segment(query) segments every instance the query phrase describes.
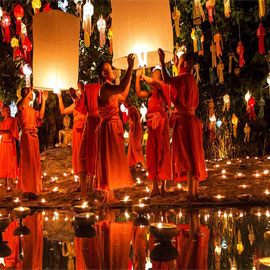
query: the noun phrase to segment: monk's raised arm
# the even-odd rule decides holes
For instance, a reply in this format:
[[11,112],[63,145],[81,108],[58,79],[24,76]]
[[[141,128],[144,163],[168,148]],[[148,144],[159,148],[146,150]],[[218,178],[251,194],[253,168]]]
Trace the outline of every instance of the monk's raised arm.
[[164,83],[168,84],[172,83],[172,78],[169,74],[168,72],[164,61],[165,61],[165,54],[163,50],[161,49],[158,50],[162,71],[164,82]]
[[142,75],[142,70],[140,69],[138,69],[136,73],[136,77],[135,90],[137,96],[143,98],[149,98],[149,92],[147,91],[142,91],[141,89],[140,82]]
[[58,97],[59,105],[59,109],[61,114],[70,114],[74,111],[75,107],[75,103],[74,103],[68,107],[65,107],[63,103],[62,95],[61,93],[57,95]]

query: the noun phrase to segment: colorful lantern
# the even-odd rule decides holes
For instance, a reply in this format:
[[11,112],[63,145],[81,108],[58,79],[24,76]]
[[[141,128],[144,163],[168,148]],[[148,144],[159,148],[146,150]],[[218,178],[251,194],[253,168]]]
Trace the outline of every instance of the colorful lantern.
[[120,109],[122,113],[123,119],[124,124],[126,124],[128,117],[128,110],[123,103],[120,105]]
[[19,47],[17,47],[15,52],[14,55],[14,59],[17,60],[15,59],[19,60],[24,58],[23,54]]
[[259,39],[259,53],[262,55],[264,52],[264,37],[266,33],[265,34],[265,29],[262,24],[263,23],[260,23],[259,28],[257,30],[257,36]]
[[32,43],[29,39],[28,36],[26,36],[24,41],[22,45],[24,52],[25,58],[25,62],[31,65],[31,55],[32,47]]
[[102,14],[99,18],[99,20],[97,22],[97,27],[100,34],[99,37],[100,42],[100,46],[103,47],[106,43],[106,38],[105,34],[106,26],[106,21],[104,20]]
[[233,134],[236,139],[237,136],[237,132],[238,118],[234,113],[232,117],[233,130]]
[[180,18],[181,15],[179,10],[178,9],[176,5],[174,8],[173,14],[172,12],[172,17],[174,21],[175,30],[177,38],[178,37],[180,37],[180,28],[179,24]]
[[217,122],[216,121],[216,125],[219,129],[221,127],[222,123],[222,122],[219,118]]
[[224,0],[224,14],[226,18],[229,18],[230,16],[231,11],[230,0]]
[[50,5],[50,3],[48,3],[44,6],[43,11],[44,12],[51,10]]
[[23,72],[25,76],[26,80],[26,87],[30,87],[30,77],[32,73],[32,69],[30,65],[28,64],[24,64],[23,67]]
[[223,107],[223,113],[226,109],[226,111],[229,111],[230,105],[230,96],[227,94],[226,93],[223,97],[224,104]]
[[9,28],[11,23],[11,19],[10,16],[8,16],[6,12],[4,12],[1,22],[1,26],[3,27],[5,32],[4,31],[4,35],[3,42],[9,43],[10,41],[10,30]]
[[[72,87],[77,90],[79,55],[79,43],[80,23],[80,19],[68,13],[65,13],[58,10],[50,10],[50,11],[39,13],[33,17],[33,41],[34,45],[33,58],[33,84],[34,88],[42,90],[54,90],[54,92],[59,92],[59,90],[66,90]],[[47,39],[44,37],[50,37]]]
[[206,3],[206,7],[208,11],[209,22],[212,23],[214,21],[213,16],[213,10],[215,7],[215,0],[207,0]]
[[245,135],[244,139],[244,143],[249,142],[250,137],[251,129],[246,122],[244,129],[244,133]]
[[33,0],[32,3],[32,8],[34,9],[34,13],[36,14],[39,13],[39,9],[41,8],[41,1],[39,0]]
[[244,63],[245,65],[244,54],[244,50],[245,52],[244,46],[243,46],[241,41],[239,41],[238,44],[238,46],[236,50],[238,55],[239,55],[239,67],[243,67]]
[[193,23],[194,25],[201,24],[201,21],[205,21],[205,15],[201,4],[201,0],[194,0],[193,7]]
[[135,53],[135,61],[134,68],[143,67],[151,67],[159,64],[158,48],[162,48],[165,53],[165,62],[170,62],[173,58],[173,34],[169,1],[165,0],[152,1],[152,0],[137,1],[115,0],[111,0],[112,12],[112,27],[114,32],[113,51],[113,67],[120,69],[126,69],[127,65],[126,56],[131,53]]
[[193,50],[195,54],[198,50],[198,43],[195,32],[195,28],[192,28],[191,37],[193,41]]
[[21,23],[21,31],[20,36],[22,44],[23,43],[25,39],[25,38],[27,35],[27,29],[25,24],[23,23]]
[[15,58],[15,54],[17,47],[18,49],[19,44],[19,40],[17,38],[13,37],[11,40],[11,46],[13,49],[13,61]]
[[259,16],[260,18],[264,17],[265,13],[265,0],[259,0]]
[[94,13],[94,7],[91,3],[90,0],[86,0],[86,4],[83,7],[83,23],[82,27],[84,31],[84,36],[85,46],[88,47],[90,46],[90,37],[92,32],[91,23],[91,18]]
[[261,119],[265,118],[264,117],[264,111],[265,101],[263,97],[264,96],[261,96],[259,102],[258,101],[259,111],[258,118]]
[[22,6],[20,5],[16,5],[14,8],[13,12],[15,17],[17,21],[16,22],[16,35],[20,35],[21,31],[21,21],[24,16],[24,10]]
[[254,100],[253,96],[250,96],[250,98],[247,104],[247,111],[249,114],[249,120],[250,122],[253,117],[253,120],[256,120],[256,116],[254,108],[255,102],[255,98]]
[[251,96],[249,89],[245,95],[245,101],[248,102]]
[[0,22],[1,20],[1,19],[3,15],[3,11],[1,7],[0,8]]

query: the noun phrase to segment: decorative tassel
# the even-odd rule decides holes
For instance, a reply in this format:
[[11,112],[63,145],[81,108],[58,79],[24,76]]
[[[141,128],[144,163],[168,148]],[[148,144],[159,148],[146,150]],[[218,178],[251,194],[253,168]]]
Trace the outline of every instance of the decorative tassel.
[[201,24],[201,20],[204,21],[205,21],[205,15],[202,7],[201,2],[200,0],[194,0],[193,9],[193,23],[194,25]]
[[250,122],[253,117],[253,120],[256,120],[256,116],[254,108],[255,102],[255,98],[254,100],[253,96],[250,96],[250,97],[247,104],[247,111],[249,114],[249,120]]
[[223,112],[228,111],[229,111],[230,107],[230,96],[227,94],[226,93],[223,97],[223,101],[224,103],[223,108]]
[[213,10],[215,6],[215,0],[209,0],[207,1],[206,2],[206,7],[208,11],[209,22],[211,23],[214,22],[213,15]]
[[228,54],[229,58],[229,73],[232,73],[232,63],[233,59],[237,64],[238,62],[238,60],[233,52]]
[[223,42],[222,35],[219,33],[218,33],[214,35],[214,40],[216,47],[216,55],[218,56],[222,56]]
[[241,41],[239,41],[238,44],[238,46],[236,50],[238,55],[239,55],[239,67],[243,67],[244,63],[245,65],[244,54],[244,50],[245,52],[244,46],[243,46]]
[[176,5],[174,8],[173,14],[172,12],[172,17],[174,21],[175,30],[177,38],[178,37],[180,37],[180,28],[179,24],[180,18],[181,15],[179,10],[178,9]]
[[259,16],[260,18],[264,17],[265,13],[265,0],[259,0]]
[[216,47],[213,41],[212,42],[212,43],[210,47],[210,49],[212,56],[212,68],[216,67],[217,66],[217,62],[216,58],[217,56],[216,51]]
[[192,28],[191,37],[193,41],[193,46],[194,52],[195,54],[198,50],[198,44],[195,33],[195,28]]
[[32,47],[32,43],[27,36],[26,37],[22,45],[23,47],[25,58],[25,63],[29,64],[31,67],[31,55]]
[[230,17],[231,9],[230,4],[230,0],[224,0],[224,14],[226,18],[229,18]]
[[196,79],[197,84],[201,81],[199,73],[200,66],[198,63],[193,66],[194,72],[193,74]]
[[244,128],[244,132],[245,136],[244,139],[244,143],[249,142],[250,137],[251,129],[248,125],[248,123],[246,123]]
[[224,81],[224,74],[223,76],[224,65],[221,60],[220,58],[219,64],[217,66],[217,74],[219,78],[219,83],[223,83]]
[[262,24],[263,23],[260,23],[259,28],[257,30],[257,36],[259,39],[259,53],[262,55],[264,52],[264,43],[265,29]]

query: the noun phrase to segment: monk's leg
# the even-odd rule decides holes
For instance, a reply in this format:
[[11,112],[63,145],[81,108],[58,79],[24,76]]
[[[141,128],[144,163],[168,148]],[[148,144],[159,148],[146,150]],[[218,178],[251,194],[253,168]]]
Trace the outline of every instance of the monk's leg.
[[84,171],[79,173],[80,181],[81,190],[80,194],[80,198],[83,199],[87,199],[87,173],[88,172]]
[[169,194],[168,193],[166,190],[166,183],[167,181],[166,180],[162,180],[161,183],[161,196],[165,196]]
[[93,191],[94,191],[94,176],[90,176],[89,190],[90,192]]
[[121,202],[115,197],[114,192],[112,189],[111,191],[107,191],[105,192],[104,203],[109,204],[109,205],[112,204],[118,204]]
[[191,200],[196,200],[196,180],[193,174],[193,172],[189,172],[187,173],[188,183],[188,195]]
[[157,178],[154,178],[153,181],[153,187],[152,191],[150,195],[152,197],[159,195],[160,195],[160,193],[158,183]]

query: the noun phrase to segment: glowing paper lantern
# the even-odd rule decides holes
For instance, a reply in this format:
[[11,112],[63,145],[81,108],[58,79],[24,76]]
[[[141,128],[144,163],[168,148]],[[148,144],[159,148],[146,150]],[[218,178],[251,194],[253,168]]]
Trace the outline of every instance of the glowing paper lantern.
[[32,8],[34,9],[34,13],[37,14],[38,13],[40,8],[41,8],[41,1],[39,0],[33,0],[32,3]]
[[33,17],[33,41],[34,45],[33,58],[33,84],[34,88],[42,90],[52,90],[57,93],[60,90],[66,90],[72,87],[77,89],[79,56],[79,43],[80,23],[80,19],[68,13],[66,13],[56,10],[51,10],[46,12],[40,13]]
[[14,8],[13,12],[16,19],[17,19],[16,26],[16,35],[19,35],[21,32],[21,20],[24,16],[24,10],[22,6],[20,5],[16,5]]
[[249,93],[249,89],[248,91],[245,95],[245,99],[247,103],[248,102],[251,96],[250,91]]
[[1,20],[1,19],[3,15],[3,11],[1,7],[0,8],[0,22]]
[[28,64],[24,64],[23,67],[23,72],[25,76],[26,80],[26,87],[30,87],[30,77],[32,73],[32,69],[30,65]]
[[32,47],[32,42],[29,40],[28,36],[26,36],[22,45],[24,52],[25,58],[25,62],[31,65],[31,53],[32,49],[33,45]]
[[84,38],[85,46],[88,47],[90,46],[90,38],[92,30],[91,27],[91,18],[94,13],[94,8],[90,1],[91,0],[86,0],[86,4],[83,7],[83,23],[82,27],[84,31]]
[[11,19],[10,16],[8,16],[6,12],[4,12],[3,17],[1,21],[1,25],[4,29],[5,30],[4,35],[3,42],[9,43],[10,41],[10,30],[9,28],[11,23]]
[[216,123],[216,125],[219,129],[221,127],[222,123],[223,122],[219,119]]
[[134,68],[138,68],[140,66],[151,67],[159,64],[159,57],[157,52],[158,48],[162,48],[165,53],[165,62],[171,61],[173,57],[173,34],[169,1],[167,0],[155,0],[157,1],[147,0],[130,1],[122,0],[111,0],[112,12],[112,25],[114,38],[113,43],[113,67],[120,69],[126,69],[127,65],[126,56],[131,53],[136,54]]
[[100,45],[101,47],[105,45],[106,43],[106,38],[105,34],[106,26],[106,21],[104,20],[102,14],[97,22],[97,27],[100,34],[100,38],[99,36],[100,41]]

